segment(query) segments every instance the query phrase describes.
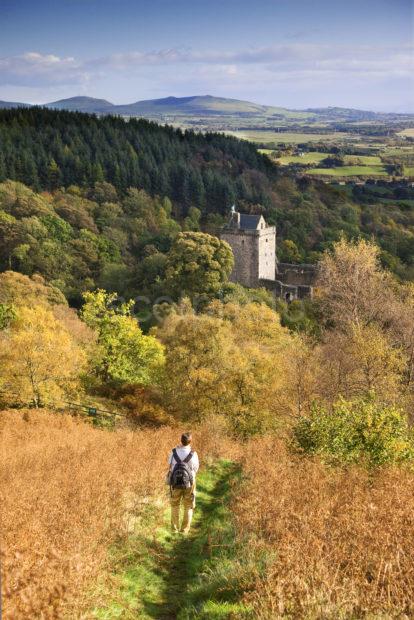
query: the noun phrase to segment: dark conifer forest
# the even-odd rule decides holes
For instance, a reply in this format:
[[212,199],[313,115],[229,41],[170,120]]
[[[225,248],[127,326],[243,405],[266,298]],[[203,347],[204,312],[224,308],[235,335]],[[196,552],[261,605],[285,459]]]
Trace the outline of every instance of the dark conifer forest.
[[168,196],[180,206],[180,214],[185,216],[191,204],[200,208],[204,212],[225,212],[236,199],[271,206],[271,193],[267,177],[272,177],[272,166],[266,157],[258,153],[253,144],[216,133],[204,135],[163,126],[141,119],[131,119],[127,122],[120,117],[106,116],[102,118],[81,113],[32,108],[34,109],[0,110],[0,181],[8,178],[21,181],[35,190],[54,190],[62,186],[76,185],[91,188],[95,182],[108,181],[123,195],[129,187],[138,187],[153,195]]

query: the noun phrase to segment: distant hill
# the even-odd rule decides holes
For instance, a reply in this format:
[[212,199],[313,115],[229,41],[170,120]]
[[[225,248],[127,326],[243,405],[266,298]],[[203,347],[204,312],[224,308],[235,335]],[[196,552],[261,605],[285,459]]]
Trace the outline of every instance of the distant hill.
[[351,108],[333,107],[329,107],[325,108],[310,108],[305,111],[317,115],[320,121],[351,122],[389,120],[397,119],[403,116],[414,116],[407,113],[401,113],[395,112],[383,113]]
[[[85,112],[95,114],[110,114],[134,117],[141,117],[164,122],[176,122],[193,126],[204,122],[221,128],[237,126],[247,122],[252,126],[266,126],[270,128],[277,123],[286,124],[322,122],[349,122],[392,120],[400,116],[395,113],[384,114],[370,111],[336,107],[318,108],[311,108],[304,110],[292,110],[282,107],[268,106],[241,100],[205,95],[204,96],[171,97],[138,101],[128,104],[114,104],[107,100],[84,96],[77,96],[44,104],[47,108]],[[30,107],[30,104],[0,101],[0,108]]]
[[309,116],[309,112],[291,111],[286,108],[266,106],[245,101],[233,99],[216,97],[209,95],[204,96],[195,96],[178,98],[174,97],[169,97],[161,99],[139,101],[128,105],[120,105],[114,106],[116,112],[127,115],[174,116],[205,116],[238,115],[247,117],[254,116],[280,116],[295,119]]
[[94,113],[111,113],[112,109],[116,107],[116,106],[107,100],[94,98],[85,96],[76,96],[74,97],[60,100],[46,104],[44,106],[54,109],[59,109],[71,111],[76,111]]
[[31,107],[31,104],[22,103],[18,102],[14,102],[2,101],[0,99],[0,108],[5,109],[10,109],[22,107]]
[[[292,119],[308,118],[314,114],[307,111],[293,111],[280,107],[267,106],[240,100],[204,95],[206,96],[192,96],[179,98],[171,96],[165,98],[139,101],[129,104],[122,104],[116,105],[106,100],[83,96],[77,96],[44,104],[44,107],[101,114],[106,113],[118,114],[126,116],[138,116],[154,118],[163,118],[169,116],[192,117],[203,116],[213,116],[270,117]],[[7,107],[15,107],[14,103]]]

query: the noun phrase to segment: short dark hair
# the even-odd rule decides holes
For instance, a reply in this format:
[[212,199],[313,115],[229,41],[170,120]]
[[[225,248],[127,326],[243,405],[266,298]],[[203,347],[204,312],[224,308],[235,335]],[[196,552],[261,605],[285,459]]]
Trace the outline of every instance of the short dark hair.
[[191,432],[186,432],[182,434],[181,438],[181,442],[183,446],[186,446],[190,444],[192,439],[192,435]]

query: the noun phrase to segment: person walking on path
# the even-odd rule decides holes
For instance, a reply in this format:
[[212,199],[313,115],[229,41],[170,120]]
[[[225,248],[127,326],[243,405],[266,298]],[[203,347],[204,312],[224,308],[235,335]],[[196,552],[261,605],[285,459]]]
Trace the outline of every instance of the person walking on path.
[[[197,453],[191,449],[191,445],[192,437],[190,432],[185,432],[181,437],[181,444],[171,451],[168,462],[169,464],[168,481],[170,485],[171,499],[171,526],[172,532],[181,532],[188,535],[191,524],[195,502],[196,474],[199,468],[199,461]],[[184,513],[183,520],[180,528],[180,508],[182,503],[184,507]]]

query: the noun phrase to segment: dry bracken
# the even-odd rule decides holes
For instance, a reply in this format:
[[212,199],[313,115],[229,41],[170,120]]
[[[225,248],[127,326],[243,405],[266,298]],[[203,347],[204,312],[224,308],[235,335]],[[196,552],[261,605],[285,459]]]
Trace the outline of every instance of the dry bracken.
[[244,469],[247,479],[234,506],[240,539],[249,541],[250,552],[267,557],[267,568],[257,579],[254,590],[245,596],[254,607],[256,617],[260,619],[295,618],[317,619],[360,618],[411,618],[414,614],[414,556],[412,552],[412,542],[414,535],[414,475],[408,470],[387,468],[371,474],[362,468],[330,469],[310,459],[292,459],[282,444],[272,439],[261,439],[251,443],[244,454]]
[[[135,431],[121,430],[113,432],[92,427],[80,419],[65,415],[33,410],[0,411],[0,431],[1,437],[0,470],[4,620],[50,619],[80,616],[85,599],[83,594],[104,566],[109,545],[119,536],[126,535],[129,529],[126,513],[137,516],[150,499],[166,498],[165,477],[168,451],[178,443],[181,430],[168,428]],[[231,441],[225,440],[219,423],[215,421],[195,430],[194,441],[202,462],[225,453],[230,457],[237,456],[238,450]],[[158,501],[161,515],[164,505]]]
[[[107,546],[124,528],[125,495],[132,492],[137,499],[135,510],[139,511],[139,501],[159,490],[165,465],[163,456],[174,438],[171,430],[153,432],[143,431],[138,433],[101,431],[71,417],[31,411],[1,412],[1,481],[4,618],[59,618],[73,598],[93,576],[104,561]],[[153,467],[148,467],[149,459],[153,459]],[[154,456],[154,445],[160,448]]]

